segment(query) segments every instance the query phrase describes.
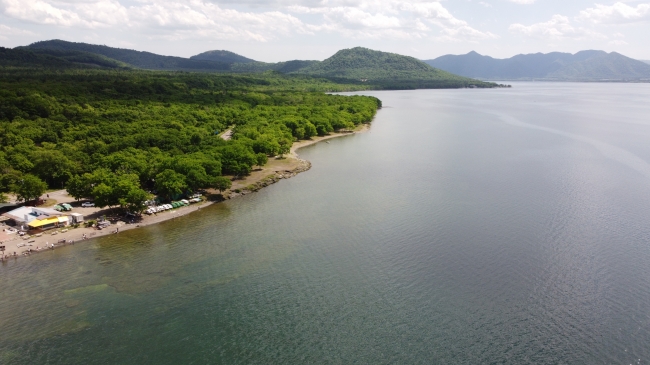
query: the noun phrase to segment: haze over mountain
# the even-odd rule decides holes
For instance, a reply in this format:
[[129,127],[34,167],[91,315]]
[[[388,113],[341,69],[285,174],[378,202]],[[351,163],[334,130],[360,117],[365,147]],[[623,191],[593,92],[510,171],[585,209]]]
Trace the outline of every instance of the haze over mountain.
[[552,80],[585,81],[612,80],[629,81],[650,79],[650,65],[614,52],[610,53],[599,51],[590,50],[579,52],[575,54],[555,52],[546,54],[539,53],[533,54],[519,55],[506,59],[496,59],[473,52],[463,55],[447,55],[431,60],[423,61],[430,65],[452,73],[468,77],[490,80],[543,79]]

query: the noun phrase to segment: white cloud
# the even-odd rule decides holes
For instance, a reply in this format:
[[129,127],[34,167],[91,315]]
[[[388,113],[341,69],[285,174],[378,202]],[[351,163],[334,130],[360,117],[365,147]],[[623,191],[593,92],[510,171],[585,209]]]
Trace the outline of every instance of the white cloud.
[[650,21],[650,3],[639,4],[635,7],[630,6],[621,2],[618,2],[610,6],[596,4],[594,8],[589,8],[580,12],[578,19],[590,21],[596,23],[622,24],[627,23],[632,23],[646,21]]
[[[321,30],[335,31],[354,38],[380,38],[384,37],[402,39],[432,37],[439,40],[448,41],[466,40],[473,41],[493,38],[497,38],[494,34],[487,32],[482,32],[473,28],[466,22],[456,18],[438,1],[370,0],[323,0],[319,2],[312,1],[301,5],[288,6],[290,12],[298,14],[322,14],[324,23],[317,28]],[[433,25],[440,30],[440,36],[434,35],[429,25]]]
[[310,28],[292,15],[278,11],[262,12],[244,12],[232,9],[224,9],[218,5],[202,0],[177,1],[173,0],[140,0],[134,5],[127,7],[116,0],[0,0],[0,10],[9,17],[34,23],[66,27],[97,28],[113,27],[123,29],[135,28],[152,37],[174,39],[200,38],[266,41],[280,35],[286,35],[294,33],[310,33]]
[[511,2],[519,4],[532,4],[537,0],[508,0]]
[[35,35],[33,32],[25,30],[13,28],[2,24],[0,24],[0,39],[3,40],[7,40],[11,37],[22,36],[31,36]]
[[[420,39],[425,38],[446,41],[474,41],[497,38],[494,34],[475,29],[465,21],[457,18],[448,11],[439,0],[243,0],[236,3],[249,5],[248,12],[231,8],[224,4],[235,3],[234,0],[129,0],[26,0],[0,0],[0,12],[9,17],[29,22],[60,27],[94,29],[103,28],[138,31],[152,38],[175,39],[221,39],[266,41],[283,36],[321,32],[335,32],[350,38]],[[256,5],[266,7],[266,11],[261,11]],[[298,16],[309,20],[301,20]]]
[[18,19],[40,24],[52,25],[68,27],[75,26],[89,28],[105,27],[118,24],[124,21],[126,16],[126,9],[120,3],[115,0],[73,1],[29,0],[0,0],[0,7],[5,15]]
[[597,39],[604,39],[608,38],[597,32],[580,27],[574,27],[570,22],[568,17],[560,15],[555,15],[547,22],[538,23],[527,26],[520,24],[512,24],[509,28],[510,32],[524,36],[534,38],[551,40],[570,39],[574,40]]

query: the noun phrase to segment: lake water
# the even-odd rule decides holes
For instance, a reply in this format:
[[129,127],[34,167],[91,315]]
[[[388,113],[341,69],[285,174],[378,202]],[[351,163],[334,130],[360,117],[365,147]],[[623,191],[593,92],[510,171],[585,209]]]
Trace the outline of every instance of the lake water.
[[52,251],[0,265],[0,364],[649,364],[650,353],[650,84],[515,83],[510,90],[431,90],[371,92],[385,103],[370,131],[301,149],[301,156],[313,162],[312,170],[256,193],[162,224]]

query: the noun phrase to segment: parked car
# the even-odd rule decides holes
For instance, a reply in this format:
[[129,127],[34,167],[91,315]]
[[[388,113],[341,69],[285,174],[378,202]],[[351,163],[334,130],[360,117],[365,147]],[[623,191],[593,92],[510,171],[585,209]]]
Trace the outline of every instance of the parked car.
[[83,207],[94,207],[95,205],[95,203],[93,202],[84,202],[80,205]]

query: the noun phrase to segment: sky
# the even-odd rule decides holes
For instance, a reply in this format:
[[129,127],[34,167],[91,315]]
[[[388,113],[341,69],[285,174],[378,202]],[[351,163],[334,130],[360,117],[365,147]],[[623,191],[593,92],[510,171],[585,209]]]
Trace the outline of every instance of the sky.
[[0,46],[12,48],[43,40],[56,39],[105,45],[176,56],[187,57],[210,50],[228,50],[259,61],[274,62],[296,59],[324,60],[341,49],[359,46],[407,55],[422,59],[431,59],[447,54],[464,54],[472,51],[498,58],[507,58],[519,54],[560,51],[573,53],[588,49],[615,51],[633,58],[650,60],[650,0],[410,0],[81,0],[0,0]]

